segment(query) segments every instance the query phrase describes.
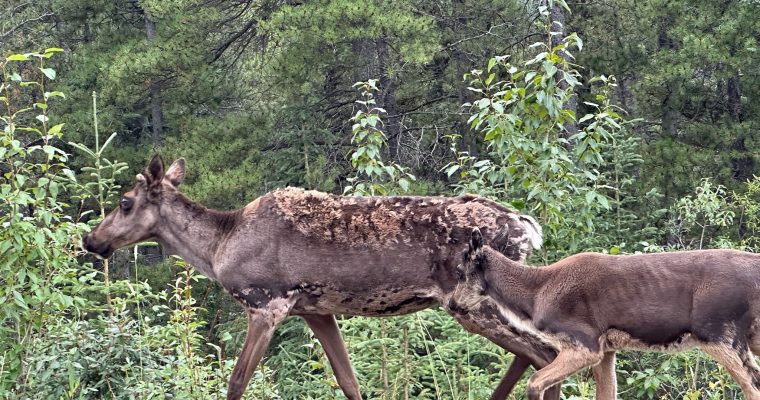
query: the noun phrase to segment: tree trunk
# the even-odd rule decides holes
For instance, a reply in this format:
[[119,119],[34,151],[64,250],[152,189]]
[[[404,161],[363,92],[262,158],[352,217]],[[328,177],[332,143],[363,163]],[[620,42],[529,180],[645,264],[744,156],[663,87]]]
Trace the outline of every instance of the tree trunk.
[[[754,161],[752,157],[747,155],[747,149],[745,143],[745,136],[742,131],[736,138],[730,146],[731,152],[731,161],[732,175],[734,179],[740,182],[745,182],[752,177],[754,168]],[[741,86],[738,76],[734,76],[728,79],[727,86],[727,101],[728,111],[733,124],[741,129],[742,116],[741,97]]]
[[[669,87],[665,87],[669,92],[663,99],[661,106],[662,111],[661,118],[661,129],[663,133],[672,138],[676,137],[677,131],[677,112],[672,104],[673,102],[672,96],[674,96],[672,89]],[[666,49],[671,50],[675,48],[673,39],[668,36],[666,31],[668,24],[664,22],[662,26],[660,26],[658,34],[658,49],[662,50]]]
[[[153,147],[156,148],[160,146],[163,138],[163,122],[160,87],[156,79],[151,81],[149,89],[151,115],[152,137]],[[155,23],[150,15],[147,11],[144,11],[144,15],[147,39],[151,43],[155,41],[156,33]]]
[[390,56],[389,47],[384,38],[380,38],[375,41],[377,52],[377,59],[379,74],[379,82],[380,96],[378,105],[386,110],[384,132],[388,140],[387,142],[390,159],[398,161],[398,145],[400,138],[401,130],[399,112],[396,100],[396,90],[395,83],[389,72]]
[[86,43],[90,43],[92,38],[91,29],[90,30],[89,19],[89,13],[87,13],[84,18],[83,25],[83,42]]

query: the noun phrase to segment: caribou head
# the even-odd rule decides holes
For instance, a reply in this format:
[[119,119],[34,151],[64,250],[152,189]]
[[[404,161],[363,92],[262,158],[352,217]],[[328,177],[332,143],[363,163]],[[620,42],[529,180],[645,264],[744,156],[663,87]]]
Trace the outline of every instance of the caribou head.
[[169,169],[165,171],[164,163],[160,156],[154,155],[144,172],[136,176],[136,183],[131,190],[123,194],[119,202],[119,206],[115,209],[87,235],[83,239],[82,245],[85,250],[103,258],[110,257],[116,249],[146,240],[156,235],[156,229],[161,213],[161,205],[177,193],[177,188],[184,178],[185,172],[185,161],[181,158],[173,162]]

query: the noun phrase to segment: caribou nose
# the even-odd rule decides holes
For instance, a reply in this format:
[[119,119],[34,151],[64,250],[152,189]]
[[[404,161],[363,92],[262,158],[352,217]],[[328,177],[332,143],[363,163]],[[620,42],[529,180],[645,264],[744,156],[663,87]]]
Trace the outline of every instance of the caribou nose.
[[81,244],[83,249],[88,252],[94,252],[89,242],[89,233],[82,238],[82,242]]
[[103,251],[103,249],[99,249],[94,243],[89,233],[83,237],[82,242],[82,247],[85,251],[96,254],[100,255]]

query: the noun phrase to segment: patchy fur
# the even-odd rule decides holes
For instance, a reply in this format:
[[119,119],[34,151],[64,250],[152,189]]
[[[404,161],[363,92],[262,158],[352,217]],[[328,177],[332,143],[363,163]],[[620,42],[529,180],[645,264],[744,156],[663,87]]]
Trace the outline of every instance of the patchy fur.
[[[156,155],[130,194],[134,199],[134,209],[129,212],[115,210],[84,239],[87,250],[107,256],[116,248],[154,237],[171,254],[179,255],[206,275],[218,281],[245,309],[249,317],[248,337],[233,374],[227,399],[239,399],[275,328],[285,315],[298,315],[314,326],[346,397],[353,400],[361,398],[347,355],[332,314],[377,316],[406,314],[438,304],[448,304],[451,293],[457,283],[456,268],[472,227],[479,227],[487,239],[512,259],[523,261],[532,247],[540,244],[540,228],[532,219],[487,199],[470,195],[453,198],[437,197],[346,197],[291,188],[274,191],[255,200],[240,210],[225,212],[211,210],[184,197],[177,189],[185,175],[183,161],[177,160],[164,177],[163,161]],[[554,356],[554,352],[531,340],[524,341],[510,328],[501,329],[495,304],[487,300],[488,307],[473,311],[446,309],[475,332],[481,333],[507,349],[527,358],[537,367],[545,366]],[[507,396],[516,376],[521,374],[529,364],[522,359],[499,386],[501,399]],[[484,324],[493,328],[483,331]],[[556,392],[551,399],[560,399]]]
[[402,196],[392,197],[346,197],[294,188],[284,188],[266,195],[274,198],[273,210],[297,231],[313,239],[318,238],[324,242],[377,249],[400,244],[411,245],[420,237],[439,246],[454,244],[459,240],[451,231],[460,227],[479,226],[486,236],[493,236],[489,233],[498,233],[509,256],[523,261],[531,249],[531,242],[536,248],[540,246],[540,229],[533,219],[479,196],[467,195],[454,198]]

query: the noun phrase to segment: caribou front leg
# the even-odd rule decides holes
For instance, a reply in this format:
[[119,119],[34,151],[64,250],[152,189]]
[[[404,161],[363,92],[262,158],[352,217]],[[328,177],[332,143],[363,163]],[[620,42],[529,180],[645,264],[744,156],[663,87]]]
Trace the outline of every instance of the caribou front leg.
[[342,339],[336,319],[333,315],[302,315],[302,317],[320,342],[325,352],[336,377],[338,383],[345,395],[350,400],[362,400],[361,396],[358,381],[352,369],[348,354],[344,343]]
[[[498,311],[495,302],[492,298],[487,298],[478,293],[474,294],[461,283],[450,298],[442,303],[446,305],[446,311],[451,315],[469,332],[481,335],[515,355],[513,360],[507,372],[491,395],[490,400],[506,400],[515,385],[529,366],[533,365],[537,370],[546,366],[555,358],[553,350],[546,348],[534,348],[527,343],[519,339],[519,333],[513,330],[506,324],[494,317]],[[560,384],[547,388],[543,400],[560,400]]]
[[608,351],[610,352],[605,352],[601,362],[592,368],[594,379],[596,383],[596,391],[595,400],[615,400],[617,395],[617,384],[615,372],[615,362],[616,356],[614,351]]
[[530,362],[524,358],[515,356],[505,376],[503,377],[491,396],[489,400],[505,400],[515,385],[520,379],[526,369],[530,366]]
[[272,337],[274,331],[277,326],[288,314],[295,301],[287,298],[279,298],[271,301],[263,308],[247,309],[248,325],[246,340],[240,355],[231,376],[227,396],[227,400],[239,400],[242,396],[253,373],[261,359]]

